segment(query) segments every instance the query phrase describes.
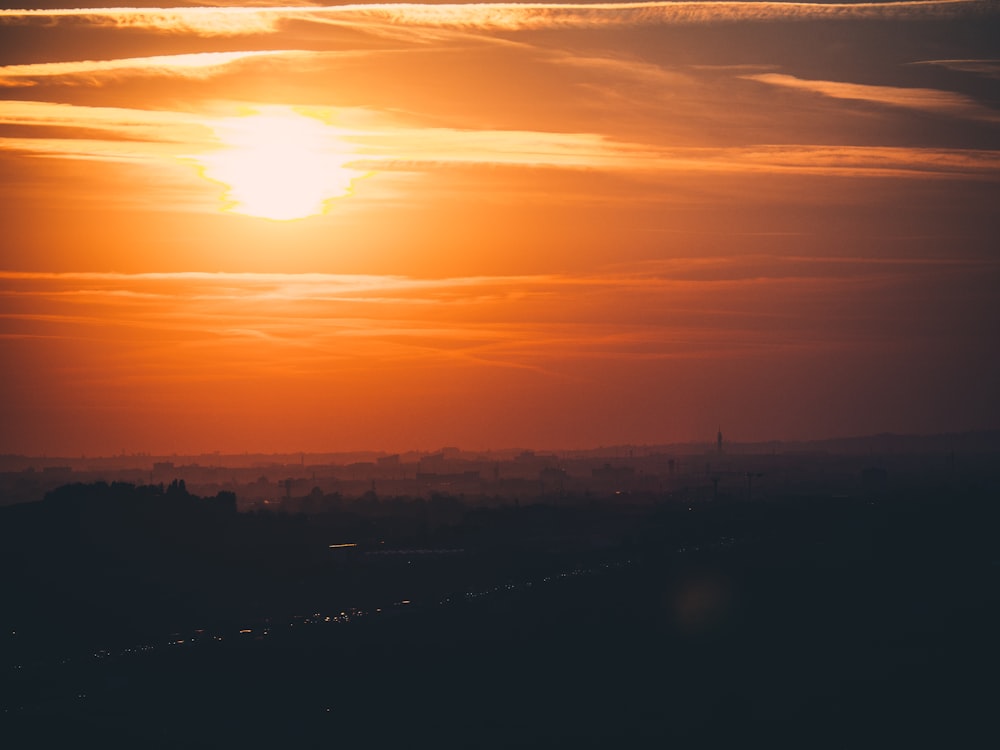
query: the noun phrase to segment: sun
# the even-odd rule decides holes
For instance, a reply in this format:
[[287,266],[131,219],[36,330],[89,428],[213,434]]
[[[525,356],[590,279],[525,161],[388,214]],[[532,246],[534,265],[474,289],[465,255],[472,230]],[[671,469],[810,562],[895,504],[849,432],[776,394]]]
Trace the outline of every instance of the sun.
[[244,116],[220,119],[212,122],[211,127],[223,145],[219,150],[200,155],[196,159],[203,177],[224,186],[222,211],[280,221],[300,219],[325,213],[329,200],[350,194],[353,182],[365,174],[346,165],[358,157],[351,153],[338,129],[315,117],[301,113],[289,107],[272,106],[258,109]]

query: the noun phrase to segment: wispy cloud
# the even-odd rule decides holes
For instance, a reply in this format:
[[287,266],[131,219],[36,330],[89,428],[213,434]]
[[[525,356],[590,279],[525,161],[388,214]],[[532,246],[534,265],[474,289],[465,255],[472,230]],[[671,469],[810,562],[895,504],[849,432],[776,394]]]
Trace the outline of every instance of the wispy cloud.
[[853,176],[890,177],[920,176],[925,177],[954,177],[1000,179],[1000,151],[965,149],[799,145],[792,144],[728,149],[719,149],[714,157],[702,162],[708,170],[716,163],[719,169],[728,169],[732,171],[775,172]]
[[930,65],[942,67],[950,70],[982,76],[987,78],[1000,79],[1000,59],[945,59],[943,60],[930,60],[911,63],[913,65]]
[[[507,130],[483,130],[397,126],[385,117],[358,116],[353,119],[369,121],[364,130],[317,123],[316,128],[328,131],[329,137],[345,145],[345,159],[365,170],[404,170],[427,169],[435,165],[486,164],[612,169],[643,165],[652,154],[646,148],[633,144],[619,143],[598,134]],[[0,151],[19,151],[51,157],[127,162],[187,159],[194,160],[227,144],[220,134],[232,117],[171,111],[94,107],[24,101],[0,101],[0,125],[31,126],[38,129],[37,137],[0,137]],[[262,108],[230,104],[228,110],[252,114]],[[50,131],[53,127],[60,131],[54,138]],[[93,137],[95,129],[105,137]]]
[[278,21],[292,13],[303,11],[299,7],[290,7],[261,9],[244,7],[177,7],[173,8],[91,8],[0,10],[0,23],[15,24],[81,22],[97,26],[154,30],[171,33],[182,33],[209,36],[225,36],[274,33],[278,28]]
[[[346,111],[342,121],[363,123],[363,127],[330,126],[331,133],[348,147],[349,167],[378,171],[422,171],[445,165],[478,164],[609,170],[644,173],[679,171],[700,172],[787,173],[869,176],[905,176],[1000,178],[1000,152],[989,150],[798,145],[769,145],[726,148],[668,148],[619,141],[599,134],[509,130],[483,130],[410,126],[394,124],[395,117],[369,110]],[[0,150],[19,151],[52,157],[136,163],[193,158],[222,146],[214,128],[220,115],[189,112],[79,106],[29,101],[0,101],[0,124],[38,127],[38,137],[0,137]],[[51,136],[45,129],[60,128],[59,136]],[[93,137],[93,129],[106,134],[102,139]]]
[[798,308],[783,304],[789,295],[801,300],[817,294],[832,300],[846,290],[891,284],[919,275],[938,276],[943,272],[976,273],[1000,270],[1000,264],[982,259],[942,258],[933,259],[789,256],[737,256],[706,258],[676,258],[608,269],[604,273],[428,278],[376,275],[178,272],[174,273],[46,272],[0,271],[0,294],[7,317],[35,317],[44,311],[67,323],[78,313],[83,323],[100,319],[117,326],[212,330],[219,333],[231,330],[308,329],[310,338],[326,339],[332,331],[353,337],[450,339],[479,338],[491,341],[505,339],[507,330],[518,329],[518,339],[546,337],[545,329],[565,331],[580,326],[581,342],[595,326],[607,332],[623,327],[632,338],[645,329],[658,341],[665,328],[704,325],[710,315],[712,327],[744,329],[739,317],[751,313],[795,321]]
[[[786,401],[794,383],[825,375],[831,368],[852,367],[867,384],[873,368],[912,352],[948,353],[957,335],[949,323],[966,305],[978,309],[1000,271],[997,262],[952,260],[786,257],[678,258],[588,273],[424,278],[368,275],[245,273],[86,273],[0,272],[0,352],[14,367],[5,392],[7,407],[79,414],[78,404],[92,405],[105,421],[124,403],[126,420],[153,418],[159,431],[174,418],[185,433],[209,417],[249,435],[270,434],[294,414],[296,439],[317,422],[342,426],[395,418],[413,406],[416,423],[476,420],[495,407],[495,418],[523,420],[555,403],[568,405],[550,415],[554,420],[581,411],[584,424],[622,409],[613,399],[635,390],[639,412],[649,412],[651,399],[667,396],[668,415],[688,397],[715,400],[719,389],[712,377],[734,371],[744,380],[780,378],[776,404]],[[982,280],[980,296],[967,303],[970,279]],[[708,379],[708,391],[701,395],[689,385]]]
[[[389,124],[377,125],[368,117],[369,126],[365,131],[330,126],[331,135],[352,143],[354,160],[363,168],[408,170],[435,164],[478,164],[539,165],[559,167],[616,168],[644,165],[653,154],[639,145],[619,143],[598,134],[502,130],[464,130],[451,128],[401,127]],[[86,158],[116,161],[188,156],[223,145],[212,134],[218,117],[171,111],[77,106],[42,102],[2,101],[0,105],[0,125],[96,129],[109,135],[99,140],[84,132],[78,137],[47,137],[41,129],[38,137],[0,138],[0,150],[20,150],[53,157]]]
[[807,80],[784,74],[766,73],[744,76],[743,78],[771,85],[811,92],[833,98],[868,102],[880,105],[898,107],[943,115],[995,122],[1000,122],[1000,113],[978,103],[969,97],[952,92],[933,89],[872,85],[822,80]]
[[125,75],[165,75],[189,78],[205,78],[216,74],[228,66],[255,58],[268,57],[295,57],[312,54],[304,51],[288,50],[265,50],[255,51],[211,52],[102,60],[89,60],[0,66],[0,86],[29,86],[43,80],[51,83],[54,79],[63,84],[97,83],[110,78],[115,78]]
[[177,140],[186,141],[192,137],[192,130],[178,130],[186,126],[201,126],[198,116],[188,112],[165,110],[151,110],[132,108],[87,106],[37,101],[6,100],[0,102],[0,125],[12,125],[42,127],[55,126],[74,128],[106,128],[110,132],[116,132],[124,137],[141,137],[163,141]]
[[139,166],[149,169],[176,168],[182,166],[181,158],[193,152],[207,151],[220,146],[217,139],[203,117],[184,112],[112,107],[93,107],[47,102],[9,100],[0,102],[0,134],[4,125],[28,129],[29,136],[0,136],[0,152],[18,152],[40,157],[97,161]]
[[100,25],[202,35],[238,35],[275,33],[284,21],[354,24],[404,23],[415,27],[441,27],[509,31],[569,28],[602,28],[650,25],[723,23],[735,21],[781,21],[823,19],[944,19],[964,15],[996,14],[995,5],[985,0],[919,0],[915,2],[835,3],[719,2],[659,2],[572,4],[542,3],[424,4],[413,3],[324,6],[293,5],[269,7],[97,8],[40,10],[0,10],[0,22],[23,23],[75,20]]

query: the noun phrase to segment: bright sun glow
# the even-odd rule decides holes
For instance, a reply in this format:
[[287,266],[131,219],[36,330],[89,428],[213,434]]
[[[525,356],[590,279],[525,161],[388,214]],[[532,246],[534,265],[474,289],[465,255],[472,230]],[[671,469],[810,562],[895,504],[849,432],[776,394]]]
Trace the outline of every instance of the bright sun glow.
[[295,220],[324,213],[329,200],[349,194],[353,181],[364,174],[345,165],[357,157],[348,150],[337,129],[316,118],[301,114],[288,107],[269,107],[242,117],[229,118],[213,122],[211,126],[225,146],[220,150],[197,157],[205,178],[225,185],[223,211],[276,220]]

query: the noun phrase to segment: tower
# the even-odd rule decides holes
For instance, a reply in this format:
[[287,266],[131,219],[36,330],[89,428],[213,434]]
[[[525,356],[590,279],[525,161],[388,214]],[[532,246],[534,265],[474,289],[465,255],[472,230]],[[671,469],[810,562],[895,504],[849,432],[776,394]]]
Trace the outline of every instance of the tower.
[[723,452],[723,436],[721,430],[721,424],[717,433],[717,440],[716,438],[717,446],[717,453],[720,457]]

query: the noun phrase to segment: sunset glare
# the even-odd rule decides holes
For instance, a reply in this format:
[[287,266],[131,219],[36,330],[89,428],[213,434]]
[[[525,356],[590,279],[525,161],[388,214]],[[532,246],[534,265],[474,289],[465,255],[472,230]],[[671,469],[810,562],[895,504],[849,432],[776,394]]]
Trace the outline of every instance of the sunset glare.
[[299,114],[288,108],[274,108],[222,120],[210,125],[224,145],[222,149],[196,158],[204,168],[204,177],[225,185],[224,210],[273,220],[294,220],[323,213],[328,200],[349,194],[352,181],[361,174],[344,166],[351,157],[334,129],[317,119]]

